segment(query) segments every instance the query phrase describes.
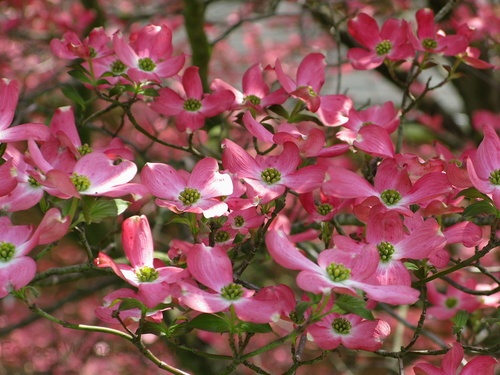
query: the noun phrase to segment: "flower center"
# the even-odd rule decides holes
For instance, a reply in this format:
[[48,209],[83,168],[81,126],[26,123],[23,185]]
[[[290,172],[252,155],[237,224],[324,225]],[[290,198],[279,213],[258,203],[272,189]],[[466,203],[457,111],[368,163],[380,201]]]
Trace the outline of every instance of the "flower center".
[[201,196],[200,192],[196,189],[187,187],[180,193],[179,197],[178,197],[180,201],[186,205],[190,205],[196,203],[201,197]]
[[262,99],[254,95],[249,95],[245,97],[244,101],[247,101],[253,104],[254,105],[260,105]]
[[221,243],[222,242],[228,241],[230,237],[228,232],[227,231],[219,230],[215,235],[214,240],[215,238],[215,242]]
[[395,252],[395,248],[394,247],[391,243],[383,241],[377,245],[378,253],[379,251],[381,262],[385,263],[389,262],[392,258],[393,253]]
[[145,58],[141,58],[138,60],[138,64],[139,68],[145,71],[153,71],[156,67],[156,65],[151,58],[147,57]]
[[119,60],[115,60],[111,65],[111,72],[115,74],[119,74],[123,73],[126,69],[126,68],[125,64],[121,61]]
[[335,282],[341,282],[346,280],[350,278],[351,274],[351,269],[350,269],[346,267],[342,264],[331,263],[326,269],[328,275],[331,280]]
[[312,97],[316,97],[317,95],[317,93],[313,90],[314,89],[310,86],[307,87],[309,95]]
[[449,309],[456,307],[458,303],[458,300],[454,297],[449,297],[445,302],[446,307],[451,308]]
[[437,43],[434,39],[430,38],[427,38],[422,41],[422,47],[423,45],[424,49],[429,50],[435,49],[437,47]]
[[333,330],[337,333],[342,335],[346,335],[349,334],[352,327],[352,325],[349,320],[348,320],[344,318],[337,318],[333,320],[332,325]]
[[317,210],[320,215],[325,216],[330,213],[333,209],[333,206],[327,203],[325,203],[317,206]]
[[159,278],[159,272],[154,268],[147,266],[143,266],[135,271],[135,274],[140,282],[152,282]]
[[385,204],[389,206],[397,204],[402,198],[401,194],[396,190],[392,189],[386,189],[388,190],[384,190],[381,194],[381,199]]
[[243,288],[241,285],[234,283],[230,283],[222,288],[221,291],[221,296],[226,299],[232,301],[233,301],[237,300],[241,298],[243,294]]
[[235,217],[234,222],[235,226],[240,227],[244,226],[245,220],[241,215],[239,215]]
[[9,242],[0,242],[0,262],[5,262],[3,263],[10,261],[13,257],[15,253],[15,249],[16,249],[15,245]]
[[84,144],[78,148],[78,151],[81,156],[83,156],[92,152],[93,152],[93,149],[86,143]]
[[38,181],[31,176],[29,177],[28,178],[28,182],[30,186],[36,188],[36,187],[40,187],[41,185]]
[[90,46],[88,47],[89,49],[89,56],[90,58],[94,58],[98,55],[97,54],[94,48]]
[[392,43],[388,40],[384,40],[382,41],[376,45],[375,50],[375,51],[377,54],[377,55],[381,56],[389,53],[392,47]]
[[195,112],[199,110],[202,106],[201,102],[197,99],[193,98],[188,98],[184,103],[183,108],[187,111]]
[[500,169],[496,169],[498,170],[495,170],[490,173],[489,180],[493,185],[500,185]]
[[84,191],[88,189],[91,185],[91,183],[88,177],[83,175],[79,175],[75,171],[70,178],[74,185],[77,191]]
[[279,182],[281,179],[281,173],[277,170],[274,168],[266,168],[261,174],[262,179],[268,184],[270,185]]

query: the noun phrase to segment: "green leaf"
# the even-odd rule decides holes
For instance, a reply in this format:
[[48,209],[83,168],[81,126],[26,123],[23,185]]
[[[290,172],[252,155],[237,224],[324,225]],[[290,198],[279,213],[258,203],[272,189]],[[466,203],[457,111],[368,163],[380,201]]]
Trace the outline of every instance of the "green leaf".
[[242,322],[237,326],[236,333],[246,332],[251,333],[267,333],[272,332],[272,327],[268,324],[260,324],[248,322]]
[[410,262],[404,262],[404,266],[409,270],[411,271],[415,271],[419,270],[419,266],[414,263]]
[[145,313],[147,311],[147,307],[141,302],[133,298],[124,298],[121,303],[118,309],[118,311],[122,311],[134,309],[138,309],[142,311],[141,312]]
[[316,117],[311,115],[303,114],[294,114],[296,115],[292,115],[288,120],[289,123],[296,123],[304,121],[311,121],[321,126],[325,125]]
[[267,108],[269,109],[269,110],[286,119],[290,118],[288,113],[283,106],[279,105],[273,105]]
[[169,332],[169,328],[164,322],[156,323],[149,321],[145,321],[143,325],[142,326],[141,333],[146,334],[146,333],[153,334],[157,336],[165,336],[170,337]]
[[189,328],[198,329],[211,332],[217,332],[222,333],[230,331],[231,327],[224,314],[200,314],[193,319],[187,323]]
[[459,310],[456,315],[451,319],[454,324],[453,329],[453,333],[456,334],[460,332],[465,326],[468,320],[470,315],[467,311],[463,310]]
[[477,189],[473,187],[462,190],[458,193],[454,199],[459,197],[462,196],[469,198],[481,198],[492,201],[491,200],[491,198],[477,190]]
[[158,97],[159,95],[158,91],[156,89],[152,88],[147,88],[143,90],[141,90],[143,95],[145,95],[153,97]]
[[84,207],[83,212],[85,219],[86,223],[100,223],[105,219],[111,217],[116,217],[123,213],[128,207],[130,203],[121,199],[95,199],[92,197],[84,197]]
[[86,106],[86,105],[85,101],[74,87],[70,85],[63,85],[61,89],[63,94],[68,98],[78,105],[84,110]]
[[366,302],[362,299],[353,296],[347,295],[338,295],[335,300],[335,305],[341,309],[347,312],[353,313],[362,317],[369,320],[374,320],[374,316],[370,310],[366,308]]
[[67,73],[71,76],[82,82],[88,83],[91,84],[93,83],[89,77],[83,72],[80,70],[72,70]]
[[482,214],[487,214],[498,215],[498,211],[493,205],[490,201],[483,200],[483,201],[476,202],[470,205],[465,208],[462,214],[465,217],[475,217]]

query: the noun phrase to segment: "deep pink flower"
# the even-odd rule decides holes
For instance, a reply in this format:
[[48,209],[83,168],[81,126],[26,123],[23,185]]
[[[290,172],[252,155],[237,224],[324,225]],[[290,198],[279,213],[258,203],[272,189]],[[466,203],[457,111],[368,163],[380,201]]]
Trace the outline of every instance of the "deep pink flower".
[[52,39],[50,43],[50,48],[53,54],[60,58],[67,59],[83,58],[87,60],[106,56],[111,54],[114,52],[107,46],[111,39],[110,37],[106,35],[102,26],[94,29],[90,32],[89,36],[82,41],[77,34],[72,31],[66,32],[61,40],[57,39]]
[[414,55],[414,50],[408,42],[407,35],[408,26],[406,21],[402,20],[390,19],[385,22],[381,29],[373,18],[367,14],[361,13],[354,18],[348,21],[348,30],[355,40],[365,48],[354,47],[349,50],[347,56],[355,69],[366,70],[375,68],[382,64],[386,58],[392,61],[405,60]]
[[462,34],[447,36],[445,34],[434,21],[434,14],[432,10],[428,8],[417,10],[416,16],[417,26],[416,36],[410,28],[408,31],[408,37],[415,50],[424,52],[435,53],[440,53],[447,56],[454,56],[465,52],[469,43],[468,38]]
[[132,216],[124,221],[122,227],[122,241],[124,252],[131,265],[122,264],[118,264],[104,252],[100,252],[94,263],[99,267],[111,267],[118,276],[130,284],[138,288],[138,292],[140,299],[147,307],[151,308],[161,303],[170,299],[175,292],[175,286],[172,286],[181,276],[183,269],[175,267],[167,267],[160,261],[153,258],[154,247],[152,235],[148,220],[144,215],[139,216]]
[[417,363],[413,368],[416,375],[458,375],[456,374],[465,375],[494,375],[496,366],[498,362],[493,357],[485,356],[478,356],[469,361],[461,370],[458,374],[457,371],[461,363],[464,356],[464,351],[460,343],[454,342],[452,347],[445,355],[439,368],[433,365],[426,363]]
[[116,32],[113,36],[113,46],[116,54],[121,62],[128,67],[127,74],[134,82],[153,81],[160,83],[162,78],[166,78],[171,77],[178,73],[185,63],[185,54],[172,57],[172,31],[165,25],[160,26],[154,25],[147,25],[130,38],[130,43],[127,43],[120,32]]
[[19,289],[27,285],[34,278],[36,271],[36,264],[34,260],[26,255],[35,247],[40,244],[48,244],[61,238],[66,234],[71,223],[68,217],[62,217],[60,212],[57,208],[52,208],[47,211],[42,220],[34,232],[32,226],[24,225],[12,225],[8,217],[0,217],[0,298],[4,297],[10,293],[10,291]]
[[296,170],[302,161],[298,148],[294,143],[286,142],[283,147],[283,151],[280,155],[267,157],[257,156],[253,158],[241,147],[229,139],[225,139],[222,143],[223,151],[222,160],[224,167],[244,180],[245,182],[253,192],[246,191],[252,197],[258,197],[261,203],[267,203],[283,194],[287,187],[299,193],[311,191],[318,187],[324,179],[324,171],[322,167],[318,166],[309,166]]
[[307,329],[308,338],[315,342],[321,348],[325,350],[332,350],[336,348],[341,344],[347,348],[353,350],[358,350],[375,351],[381,348],[383,342],[390,333],[390,327],[388,323],[380,319],[370,320],[366,320],[354,314],[347,314],[343,315],[335,313],[326,316],[319,322],[311,325]]
[[219,90],[209,94],[204,94],[198,67],[193,66],[186,69],[182,79],[182,84],[185,92],[183,96],[168,87],[163,88],[159,91],[159,95],[151,105],[153,110],[166,116],[176,116],[175,122],[178,130],[192,132],[203,127],[206,119],[217,115],[229,109],[234,100],[234,95],[231,91],[224,89]]
[[491,195],[496,207],[500,210],[500,140],[498,135],[491,125],[485,125],[483,129],[484,133],[484,138],[478,147],[475,155],[467,160],[467,171],[470,179],[474,186],[482,193]]
[[187,258],[188,269],[195,280],[209,288],[214,292],[204,291],[193,283],[185,282],[180,283],[182,291],[181,302],[194,310],[206,313],[215,313],[228,310],[232,305],[238,318],[242,320],[257,323],[267,323],[278,320],[283,309],[282,304],[272,300],[252,298],[254,291],[245,288],[238,284],[234,283],[233,278],[232,264],[226,252],[220,246],[210,247],[196,243],[188,253]]
[[228,211],[228,206],[220,199],[221,197],[231,195],[233,191],[233,186],[231,178],[228,174],[222,174],[218,172],[219,168],[217,161],[212,158],[204,158],[197,163],[190,174],[179,172],[172,167],[166,164],[156,163],[147,163],[144,167],[141,173],[141,181],[157,199],[156,202],[159,206],[166,207],[176,213],[187,212],[202,213],[206,217],[216,217],[224,215]]
[[[477,296],[466,293],[450,285],[448,285],[445,293],[441,293],[437,290],[435,281],[427,284],[428,292],[428,299],[433,305],[428,308],[428,315],[441,320],[448,320],[455,316],[458,311],[465,310],[471,313],[480,307],[481,303],[480,299]],[[475,289],[477,282],[476,280],[470,279],[466,281],[458,277],[454,277],[454,280],[465,287],[471,289]]]

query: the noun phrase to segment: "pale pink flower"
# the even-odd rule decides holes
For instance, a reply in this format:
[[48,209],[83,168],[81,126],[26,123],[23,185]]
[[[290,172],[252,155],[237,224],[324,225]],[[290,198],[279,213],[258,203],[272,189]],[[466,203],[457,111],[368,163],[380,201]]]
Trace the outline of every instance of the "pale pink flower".
[[240,320],[258,323],[267,323],[278,320],[282,311],[282,304],[273,300],[252,298],[254,291],[247,289],[233,281],[233,272],[231,262],[226,252],[220,246],[210,247],[196,243],[188,253],[187,258],[188,270],[196,281],[208,287],[211,291],[201,290],[195,283],[185,282],[180,283],[182,291],[181,302],[196,311],[207,313],[215,313],[225,311],[233,306],[236,315]]
[[222,143],[223,151],[222,160],[224,167],[232,173],[243,179],[248,186],[246,193],[252,197],[258,197],[261,203],[267,203],[283,194],[287,188],[289,188],[299,193],[311,191],[318,187],[322,183],[324,176],[324,172],[323,167],[317,166],[308,166],[297,170],[302,161],[298,147],[294,143],[286,142],[283,147],[283,151],[280,155],[264,157],[258,155],[254,158],[249,155],[244,149],[229,139],[224,139]]
[[482,193],[491,195],[496,207],[500,209],[500,139],[491,125],[485,125],[483,129],[484,133],[484,138],[478,147],[475,155],[467,160],[467,171],[472,184]]
[[341,345],[352,350],[357,350],[376,351],[382,347],[383,342],[390,333],[390,327],[388,323],[380,319],[370,320],[366,320],[355,314],[347,314],[343,315],[336,313],[326,315],[320,322],[313,324],[307,328],[307,334],[308,338],[316,343],[321,349],[328,350],[332,350]]
[[197,163],[190,174],[183,171],[178,171],[169,165],[158,163],[147,163],[144,167],[141,173],[141,181],[157,199],[156,202],[159,206],[166,207],[176,213],[186,212],[201,213],[208,218],[222,216],[227,212],[228,208],[227,204],[222,201],[220,197],[231,195],[233,191],[233,184],[229,175],[219,173],[219,167],[217,161],[212,158],[204,158]]
[[52,208],[47,211],[35,231],[28,225],[13,225],[8,217],[0,217],[0,299],[9,294],[13,290],[17,290],[27,285],[34,278],[36,271],[36,264],[33,258],[26,256],[35,246],[42,244],[48,244],[57,240],[64,236],[67,232],[71,223],[68,217],[62,217],[60,212],[57,208]]
[[471,360],[457,373],[458,368],[459,368],[464,356],[464,351],[460,343],[454,342],[452,347],[445,355],[439,368],[433,365],[426,363],[417,363],[413,368],[416,375],[458,375],[456,374],[465,375],[494,375],[496,366],[498,362],[495,358],[487,356],[477,356]]
[[234,94],[230,91],[225,89],[221,89],[209,94],[204,94],[198,67],[193,66],[186,69],[182,78],[182,84],[185,92],[182,96],[171,89],[166,87],[159,90],[159,95],[151,105],[153,110],[166,116],[176,116],[175,121],[178,130],[192,132],[203,127],[207,118],[213,117],[229,109],[234,100]]
[[[428,315],[441,320],[448,320],[455,316],[458,311],[465,310],[471,313],[480,307],[481,302],[478,296],[469,294],[458,289],[448,284],[445,293],[441,293],[437,290],[435,281],[427,284],[428,294],[428,299],[433,305],[428,308]],[[465,287],[471,289],[475,289],[477,281],[472,279],[464,280],[458,277],[453,277],[454,280]]]
[[133,286],[138,288],[139,299],[149,308],[153,308],[160,303],[170,300],[175,291],[175,285],[172,286],[181,276],[183,269],[175,267],[169,267],[164,265],[161,261],[153,258],[154,248],[152,235],[148,220],[144,215],[139,216],[132,216],[124,221],[122,227],[122,243],[125,254],[131,265],[123,264],[118,264],[106,254],[101,252],[94,262],[99,267],[111,267],[118,276]]
[[373,277],[379,261],[379,256],[374,246],[363,244],[358,244],[354,248],[351,242],[343,243],[342,238],[336,239],[336,248],[324,250],[319,254],[316,264],[304,256],[290,241],[284,232],[280,228],[268,231],[266,238],[266,244],[269,252],[274,260],[282,266],[289,269],[302,271],[297,275],[297,284],[303,290],[317,294],[328,294],[334,291],[338,293],[348,294],[356,296],[358,290],[365,292],[368,298],[381,302],[393,304],[413,304],[418,298],[420,292],[408,286],[398,285],[372,285],[367,281]]

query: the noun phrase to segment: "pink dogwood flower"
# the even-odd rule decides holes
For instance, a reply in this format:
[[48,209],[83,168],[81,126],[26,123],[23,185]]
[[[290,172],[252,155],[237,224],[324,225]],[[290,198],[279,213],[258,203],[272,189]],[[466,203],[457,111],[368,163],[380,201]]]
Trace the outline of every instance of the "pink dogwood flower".
[[500,209],[500,139],[493,127],[489,125],[485,125],[483,129],[484,133],[484,138],[478,147],[475,155],[467,160],[467,171],[472,184],[481,192],[485,194],[490,194],[497,208]]
[[4,143],[20,141],[24,141],[31,138],[42,141],[47,139],[49,135],[49,131],[47,127],[42,124],[30,123],[9,127],[12,123],[19,97],[20,86],[18,81],[4,79],[0,79],[0,143]]
[[[480,307],[481,303],[480,299],[477,296],[466,293],[450,285],[448,285],[445,293],[441,293],[437,290],[435,282],[427,283],[428,291],[428,299],[433,305],[428,308],[428,315],[437,319],[444,320],[448,320],[455,316],[458,311],[465,310],[471,313]],[[475,289],[477,282],[476,280],[470,279],[465,281],[458,277],[454,277],[454,280],[470,289]]]
[[257,156],[253,158],[241,147],[229,139],[225,139],[222,143],[223,150],[222,159],[223,164],[231,173],[235,173],[238,177],[243,179],[248,186],[253,192],[246,191],[250,196],[259,198],[261,203],[267,203],[280,196],[285,192],[286,188],[290,188],[298,193],[302,193],[314,190],[320,185],[324,177],[324,172],[323,167],[317,166],[309,166],[296,170],[302,161],[298,147],[294,143],[286,142],[283,147],[283,151],[280,155],[267,157]]
[[408,26],[407,22],[403,20],[390,19],[386,21],[380,30],[375,19],[364,13],[360,13],[355,18],[348,20],[348,30],[352,37],[364,48],[356,47],[352,48],[348,51],[347,56],[354,68],[361,70],[368,70],[373,69],[381,65],[386,59],[392,61],[406,60],[414,55],[414,51],[412,47],[408,42],[407,34]]
[[178,130],[192,132],[203,127],[206,119],[217,115],[229,109],[234,101],[234,95],[231,91],[224,89],[219,90],[209,94],[204,94],[198,67],[193,66],[186,69],[182,78],[182,84],[185,92],[182,96],[171,89],[166,87],[159,90],[159,95],[151,105],[153,110],[166,116],[176,116],[175,122]]
[[42,244],[48,244],[61,238],[66,234],[71,223],[68,217],[62,217],[60,212],[57,208],[52,208],[47,211],[37,228],[34,232],[32,226],[26,225],[13,225],[8,217],[0,217],[0,299],[9,294],[13,290],[17,290],[27,285],[34,278],[36,271],[36,265],[35,260],[27,255],[35,246]]
[[277,228],[268,232],[266,236],[266,244],[271,257],[279,264],[288,269],[301,271],[297,277],[297,284],[302,289],[317,294],[329,294],[333,291],[344,294],[357,295],[357,289],[365,292],[367,297],[376,301],[394,304],[413,304],[418,298],[419,292],[411,287],[402,285],[373,285],[368,281],[373,277],[379,261],[379,255],[374,246],[358,243],[354,249],[351,242],[345,243],[338,239],[336,243],[336,248],[323,250],[318,257],[317,264],[311,261],[298,251],[281,229]]
[[413,368],[416,375],[455,375],[459,374],[462,375],[494,375],[496,366],[498,362],[495,358],[487,356],[478,356],[469,361],[457,374],[457,372],[464,356],[464,351],[460,343],[454,342],[452,347],[445,355],[439,368],[431,364],[425,363],[417,363]]
[[116,32],[113,36],[113,46],[116,54],[121,63],[129,68],[126,73],[134,82],[152,81],[160,83],[162,78],[166,78],[171,77],[178,73],[185,63],[185,54],[172,57],[173,48],[172,45],[172,31],[165,25],[160,26],[154,25],[147,25],[134,35],[128,44],[124,39],[121,32]]
[[454,56],[465,52],[469,44],[468,39],[465,35],[461,34],[447,36],[439,27],[435,22],[434,18],[434,14],[432,10],[428,8],[417,10],[416,16],[417,28],[416,36],[410,28],[408,31],[408,38],[415,50],[425,52],[441,54],[448,56]]
[[122,241],[124,252],[131,265],[123,264],[118,264],[106,254],[101,252],[94,262],[99,267],[111,267],[116,274],[131,285],[138,288],[138,294],[140,298],[148,308],[152,308],[161,303],[169,300],[175,292],[175,285],[173,285],[181,276],[183,269],[175,267],[169,267],[164,265],[161,261],[153,258],[154,248],[152,235],[148,220],[144,215],[139,216],[133,216],[125,220],[122,225]]
[[326,316],[319,322],[313,324],[307,328],[307,334],[308,338],[316,343],[321,349],[328,350],[332,350],[341,345],[352,350],[358,350],[375,351],[381,348],[384,340],[389,336],[391,330],[388,323],[380,319],[370,320],[366,320],[355,314],[346,314],[344,315],[333,313]]
[[196,311],[207,313],[215,313],[225,311],[232,306],[237,317],[242,320],[257,323],[267,323],[278,320],[282,311],[282,305],[274,300],[252,298],[254,291],[247,289],[233,281],[232,264],[226,252],[220,246],[210,247],[200,244],[196,244],[189,251],[187,257],[188,270],[195,280],[211,289],[211,291],[206,291],[201,289],[193,283],[185,282],[180,283],[182,291],[181,302]]
[[156,202],[159,206],[166,207],[176,213],[186,212],[201,213],[207,218],[222,216],[227,212],[228,208],[227,204],[220,199],[221,197],[231,195],[233,191],[233,186],[231,178],[228,174],[222,174],[218,172],[219,168],[217,161],[212,158],[204,158],[197,163],[190,174],[175,170],[174,168],[166,164],[156,163],[147,163],[144,167],[141,173],[141,181],[157,199]]
[[97,27],[92,30],[87,38],[82,41],[77,34],[72,31],[66,32],[61,40],[57,39],[52,39],[50,43],[50,49],[55,56],[65,59],[73,59],[80,58],[88,60],[90,59],[99,58],[112,54],[114,52],[107,46],[111,39],[104,31],[103,27]]

